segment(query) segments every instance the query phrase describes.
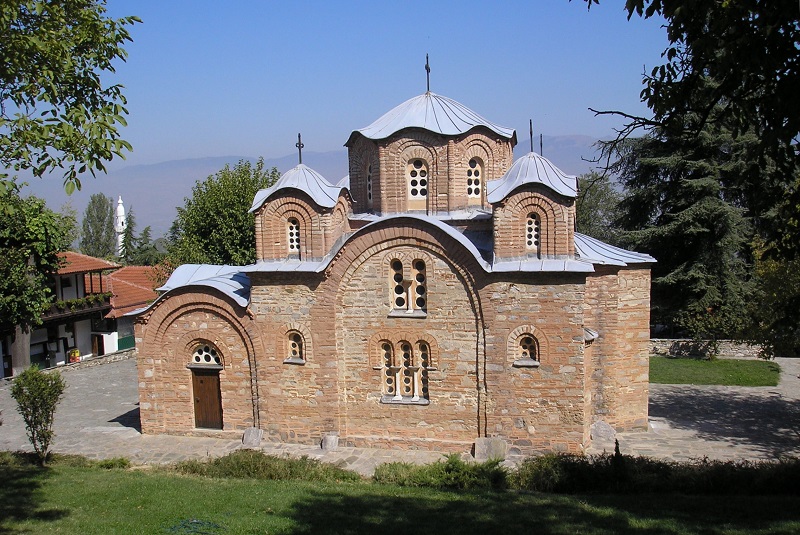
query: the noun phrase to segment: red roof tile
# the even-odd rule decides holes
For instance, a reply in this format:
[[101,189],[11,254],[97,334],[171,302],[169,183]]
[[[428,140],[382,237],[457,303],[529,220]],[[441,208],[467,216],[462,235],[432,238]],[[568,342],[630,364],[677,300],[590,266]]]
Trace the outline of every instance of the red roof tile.
[[119,268],[121,265],[98,258],[71,251],[67,251],[58,255],[64,261],[62,267],[58,269],[58,274],[62,275],[100,271]]
[[112,310],[105,317],[115,318],[137,309],[143,307],[157,298],[158,294],[154,289],[156,283],[151,280],[154,271],[154,267],[144,266],[125,266],[105,277],[112,294],[111,302]]

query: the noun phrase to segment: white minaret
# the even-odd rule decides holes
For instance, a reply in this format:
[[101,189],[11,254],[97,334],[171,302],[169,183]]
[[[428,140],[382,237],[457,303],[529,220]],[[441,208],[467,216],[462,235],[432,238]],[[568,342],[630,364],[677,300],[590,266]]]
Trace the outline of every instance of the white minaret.
[[117,256],[123,256],[123,235],[126,229],[126,218],[122,198],[119,196],[115,214],[115,230],[117,237]]

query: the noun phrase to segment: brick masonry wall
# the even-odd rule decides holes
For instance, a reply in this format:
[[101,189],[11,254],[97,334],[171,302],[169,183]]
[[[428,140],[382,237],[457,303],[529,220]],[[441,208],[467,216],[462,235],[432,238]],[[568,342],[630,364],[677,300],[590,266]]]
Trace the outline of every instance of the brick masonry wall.
[[494,227],[494,253],[497,258],[517,258],[526,256],[531,252],[526,246],[526,224],[529,213],[536,213],[540,218],[540,239],[539,250],[541,257],[564,257],[574,255],[574,202],[563,198],[543,187],[532,185],[520,189],[495,206],[493,215]]
[[[584,286],[582,276],[538,274],[497,281],[487,285],[481,292],[487,324],[487,353],[486,374],[487,396],[487,435],[502,437],[514,448],[523,453],[550,451],[581,452],[586,444],[589,423],[586,418],[584,398],[583,311]],[[519,337],[524,333],[532,334],[539,341],[539,368],[517,368],[512,365],[519,356]]]
[[602,267],[598,266],[595,273],[587,277],[586,302],[586,326],[599,332],[600,337],[589,345],[588,353],[592,364],[592,420],[602,420],[620,430],[647,427],[649,373],[648,345],[649,337],[649,298],[650,278],[649,269]]
[[257,333],[253,331],[251,321],[245,312],[212,290],[208,293],[198,293],[188,290],[180,290],[161,302],[136,324],[137,362],[142,429],[143,433],[192,433],[196,431],[192,387],[192,372],[187,366],[198,343],[211,343],[223,358],[223,369],[219,372],[224,430],[243,430],[254,425],[253,390],[251,380],[252,357],[260,343]]

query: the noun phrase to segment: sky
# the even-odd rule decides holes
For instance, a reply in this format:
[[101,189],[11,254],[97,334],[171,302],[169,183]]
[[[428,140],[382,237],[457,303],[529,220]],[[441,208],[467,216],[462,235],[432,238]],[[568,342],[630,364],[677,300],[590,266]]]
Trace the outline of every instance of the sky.
[[134,148],[125,161],[114,160],[108,169],[182,159],[232,155],[278,157],[293,153],[299,131],[307,150],[321,152],[340,150],[353,130],[364,127],[401,102],[426,92],[425,54],[430,54],[431,90],[461,102],[490,121],[516,129],[520,140],[527,139],[529,118],[533,120],[535,132],[548,136],[582,134],[600,138],[611,137],[620,120],[595,116],[586,108],[613,109],[642,114],[648,113],[639,96],[643,73],[658,65],[668,40],[659,20],[627,19],[623,0],[603,0],[588,11],[583,0],[474,1],[370,1],[149,0],[108,0],[109,16],[137,15],[143,22],[131,28],[133,42],[127,44],[128,58],[108,80],[125,85],[129,122],[122,135]]

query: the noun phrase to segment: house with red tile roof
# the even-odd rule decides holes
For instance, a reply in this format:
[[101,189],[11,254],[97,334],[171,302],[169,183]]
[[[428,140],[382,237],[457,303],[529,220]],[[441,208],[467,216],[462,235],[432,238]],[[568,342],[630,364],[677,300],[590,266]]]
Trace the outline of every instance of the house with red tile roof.
[[29,353],[19,349],[14,357],[14,333],[0,333],[0,353],[3,365],[2,376],[7,377],[20,372],[32,364],[47,368],[92,356],[98,356],[134,347],[132,319],[124,315],[144,307],[157,298],[152,279],[153,268],[144,266],[121,266],[116,263],[75,252],[68,251],[61,254],[63,264],[51,282],[53,300],[49,309],[44,312],[42,325],[30,332]]

